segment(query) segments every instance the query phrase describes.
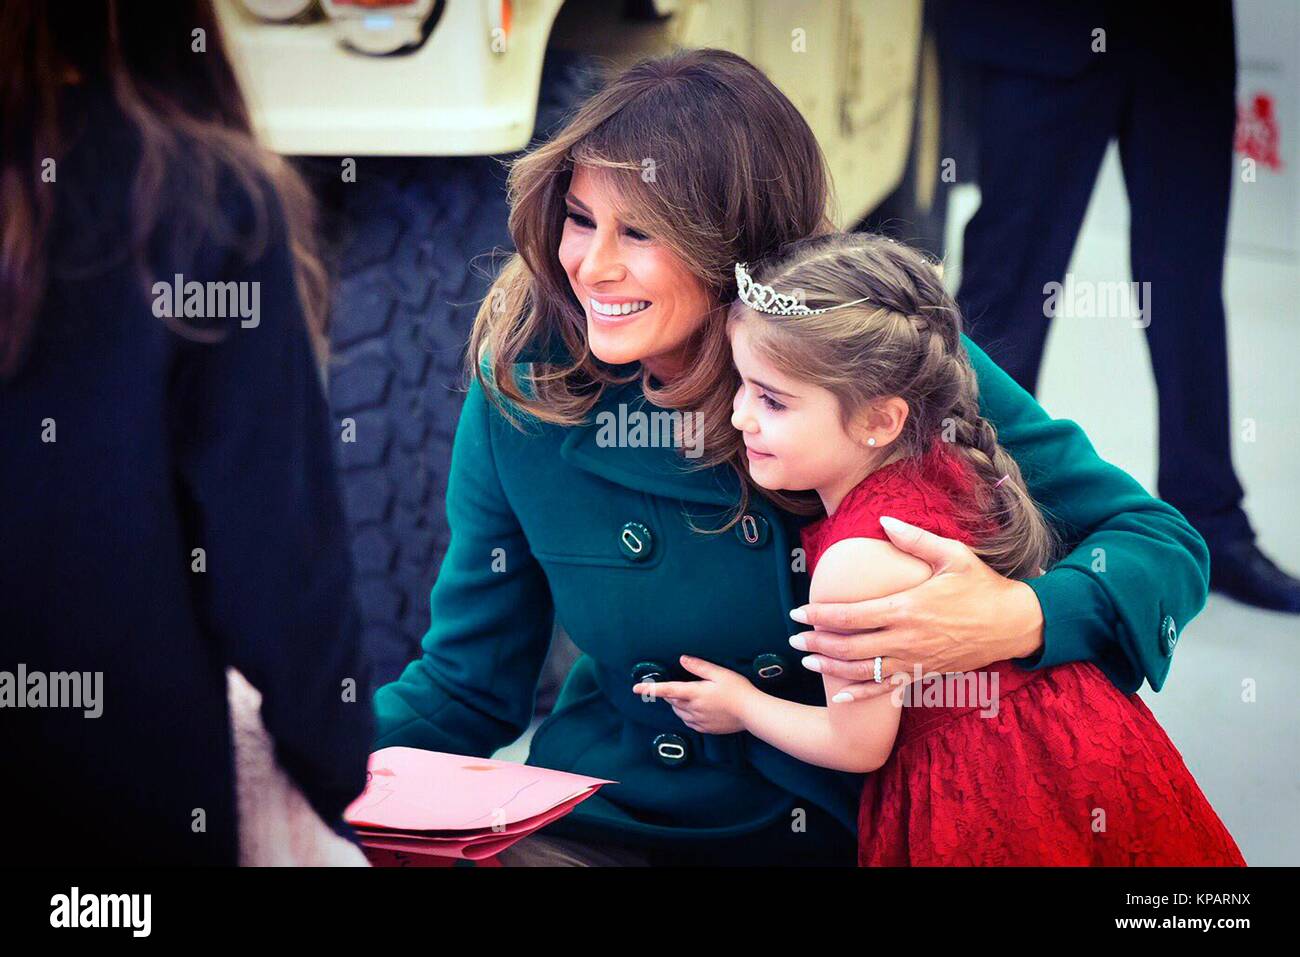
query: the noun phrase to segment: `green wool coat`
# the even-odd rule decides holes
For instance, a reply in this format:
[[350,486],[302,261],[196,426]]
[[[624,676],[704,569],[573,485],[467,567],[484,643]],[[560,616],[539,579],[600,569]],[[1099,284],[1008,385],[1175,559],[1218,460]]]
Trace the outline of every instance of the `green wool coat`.
[[[795,570],[800,527],[813,519],[787,515],[762,499],[752,502],[749,520],[723,534],[703,535],[688,526],[716,527],[739,499],[731,470],[686,471],[680,451],[662,447],[610,447],[600,435],[599,412],[655,411],[635,381],[606,391],[586,426],[565,428],[535,422],[522,433],[499,414],[476,381],[469,389],[455,438],[446,504],[452,535],[431,599],[431,624],[418,659],[376,693],[377,748],[399,745],[487,757],[527,729],[555,615],[581,651],[552,713],[534,735],[528,763],[616,780],[573,811],[565,826],[593,838],[612,837],[663,845],[773,832],[809,801],[853,831],[862,778],[801,763],[748,734],[704,735],[687,729],[665,702],[645,702],[629,690],[640,677],[686,678],[676,662],[686,652],[740,671],[768,692],[812,704],[824,704],[821,677],[803,668],[787,637],[804,629],[787,612],[807,600],[808,575]],[[1124,691],[1135,691],[1145,679],[1158,691],[1168,671],[1179,629],[1202,608],[1208,592],[1208,554],[1202,539],[1175,509],[1149,495],[1126,473],[1100,459],[1077,424],[1052,417],[969,340],[965,341],[980,382],[982,411],[1024,471],[1030,490],[1071,548],[1067,556],[1031,585],[1043,605],[1045,646],[1022,666],[1040,668],[1073,661],[1093,661]]]

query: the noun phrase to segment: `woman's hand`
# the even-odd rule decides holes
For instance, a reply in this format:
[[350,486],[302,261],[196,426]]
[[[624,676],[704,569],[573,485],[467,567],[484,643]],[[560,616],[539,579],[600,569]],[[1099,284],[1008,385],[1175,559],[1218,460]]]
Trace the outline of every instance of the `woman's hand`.
[[[1026,583],[1005,578],[986,565],[965,545],[892,518],[881,518],[881,524],[894,546],[929,563],[935,574],[917,586],[889,596],[855,603],[809,604],[790,612],[792,618],[815,629],[790,637],[791,646],[810,653],[802,663],[811,670],[857,682],[842,689],[856,700],[888,692],[900,686],[889,677],[900,674],[908,683],[916,677],[916,669],[925,674],[976,670],[998,661],[1032,655],[1042,647],[1043,615],[1036,595]],[[874,683],[874,659],[882,657],[881,684]]]
[[684,655],[679,659],[684,669],[702,679],[698,681],[672,682],[642,682],[633,686],[634,693],[668,701],[677,715],[690,728],[698,732],[716,734],[735,733],[746,729],[741,717],[746,701],[756,689],[745,677],[736,672],[694,657]]

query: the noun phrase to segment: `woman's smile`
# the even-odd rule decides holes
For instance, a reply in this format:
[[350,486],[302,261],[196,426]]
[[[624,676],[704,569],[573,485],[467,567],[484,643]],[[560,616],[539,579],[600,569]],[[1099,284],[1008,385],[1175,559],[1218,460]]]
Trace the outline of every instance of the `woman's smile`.
[[592,320],[603,325],[624,325],[630,322],[634,317],[638,317],[653,305],[649,300],[634,298],[588,295],[587,302],[589,315]]

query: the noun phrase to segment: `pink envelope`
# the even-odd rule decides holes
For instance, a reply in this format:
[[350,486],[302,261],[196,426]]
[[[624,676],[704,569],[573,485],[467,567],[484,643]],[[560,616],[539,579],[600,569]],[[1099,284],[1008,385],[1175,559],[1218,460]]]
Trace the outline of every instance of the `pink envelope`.
[[455,864],[455,859],[425,855],[415,855],[400,851],[381,849],[363,845],[363,852],[372,867],[418,868],[429,867],[449,867]]
[[[398,868],[453,867],[457,862],[456,858],[437,856],[426,854],[414,854],[399,850],[393,850],[362,846],[365,855],[372,867]],[[498,867],[503,865],[494,857],[474,861],[478,867]]]
[[403,747],[388,747],[370,755],[367,789],[345,811],[344,818],[355,828],[372,830],[485,832],[484,838],[499,839],[506,836],[501,829],[547,815],[535,827],[557,818],[605,784],[613,781],[514,763]]
[[399,852],[416,857],[420,856],[475,860],[480,860],[495,856],[518,841],[523,839],[528,834],[519,834],[498,840],[482,840],[424,845],[417,841],[410,841],[368,838],[363,840],[363,848]]
[[562,816],[597,790],[592,788],[552,809],[530,818],[510,824],[478,829],[459,831],[418,831],[360,826],[356,828],[357,835],[364,837],[397,838],[431,842],[461,842],[485,838],[489,839],[512,835],[529,833]]

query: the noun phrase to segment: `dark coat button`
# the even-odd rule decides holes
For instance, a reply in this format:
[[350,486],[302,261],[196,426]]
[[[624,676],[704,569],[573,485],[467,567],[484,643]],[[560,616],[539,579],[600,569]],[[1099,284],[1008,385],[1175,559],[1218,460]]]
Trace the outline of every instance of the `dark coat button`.
[[770,534],[769,523],[765,517],[758,513],[746,512],[735,526],[736,535],[744,545],[753,548],[760,548],[767,544]]
[[650,661],[637,662],[630,673],[634,685],[645,681],[664,681],[671,680],[668,668],[661,663]]
[[671,733],[661,733],[655,737],[652,744],[655,754],[661,763],[668,767],[673,768],[679,767],[687,763],[689,756],[688,744],[684,738],[679,735]]
[[619,548],[626,559],[636,562],[643,561],[649,558],[653,549],[653,537],[647,526],[640,522],[628,521],[621,527],[619,538]]
[[774,683],[785,674],[787,666],[784,658],[779,655],[771,653],[765,653],[757,656],[752,662],[752,671],[757,678],[765,682]]
[[1166,615],[1162,620],[1160,628],[1161,650],[1167,656],[1172,656],[1176,644],[1178,639],[1178,634],[1176,624],[1172,616]]

